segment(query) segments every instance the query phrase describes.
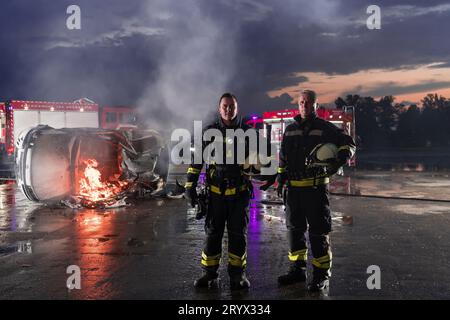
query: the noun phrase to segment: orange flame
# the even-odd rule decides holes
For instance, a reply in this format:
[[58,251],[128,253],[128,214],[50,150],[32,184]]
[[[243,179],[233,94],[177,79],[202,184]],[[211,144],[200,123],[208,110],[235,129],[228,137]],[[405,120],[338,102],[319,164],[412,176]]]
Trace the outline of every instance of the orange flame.
[[108,202],[115,199],[118,194],[125,190],[129,183],[125,181],[103,182],[101,179],[101,173],[97,168],[99,163],[94,159],[90,159],[83,162],[86,166],[79,185],[80,187],[79,196],[83,198],[84,200],[95,203],[100,202]]

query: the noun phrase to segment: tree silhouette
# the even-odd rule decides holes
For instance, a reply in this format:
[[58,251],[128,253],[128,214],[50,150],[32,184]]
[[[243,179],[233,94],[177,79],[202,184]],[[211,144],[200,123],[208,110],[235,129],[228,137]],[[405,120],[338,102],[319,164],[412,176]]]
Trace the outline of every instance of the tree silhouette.
[[354,106],[356,119],[356,133],[364,148],[385,147],[417,147],[450,146],[450,100],[436,94],[427,94],[422,100],[422,108],[416,105],[406,106],[402,104],[394,103],[396,97],[390,96],[381,97],[377,102],[373,97],[361,97],[358,95],[349,94],[344,98],[338,97],[335,102],[337,108],[341,108],[345,106]]
[[429,94],[421,101],[423,106],[422,117],[422,123],[424,130],[424,136],[426,140],[426,146],[438,146],[449,145],[449,132],[448,128],[449,114],[449,101],[442,96],[438,96],[437,94]]
[[421,112],[418,106],[414,104],[410,106],[407,110],[399,115],[398,127],[397,136],[397,145],[400,146],[410,147],[419,146],[423,146],[424,144],[423,130],[420,124],[421,118]]

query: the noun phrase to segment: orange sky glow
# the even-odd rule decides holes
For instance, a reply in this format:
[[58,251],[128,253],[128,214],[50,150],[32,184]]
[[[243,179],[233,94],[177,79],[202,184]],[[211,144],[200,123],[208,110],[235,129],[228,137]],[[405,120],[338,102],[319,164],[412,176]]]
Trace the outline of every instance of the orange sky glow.
[[[432,64],[422,65],[415,68],[389,69],[369,69],[350,74],[340,75],[333,75],[322,73],[309,72],[303,73],[293,73],[294,77],[305,76],[309,81],[300,83],[298,85],[286,87],[268,92],[268,95],[273,98],[281,95],[287,93],[296,100],[299,91],[303,89],[308,88],[316,91],[318,95],[319,103],[333,103],[338,96],[344,97],[348,93],[357,94],[364,96],[369,95],[377,99],[386,95],[392,95],[396,97],[395,102],[409,101],[420,104],[420,100],[428,93],[436,93],[450,99],[450,67],[438,67],[442,63],[437,62]],[[422,89],[420,86],[425,86],[429,84],[432,89]],[[373,94],[366,94],[372,92],[381,92],[377,95]],[[409,86],[419,86],[416,89],[414,87],[408,90]],[[397,94],[398,90],[409,91],[411,92],[401,92]],[[436,83],[435,87],[432,83]]]

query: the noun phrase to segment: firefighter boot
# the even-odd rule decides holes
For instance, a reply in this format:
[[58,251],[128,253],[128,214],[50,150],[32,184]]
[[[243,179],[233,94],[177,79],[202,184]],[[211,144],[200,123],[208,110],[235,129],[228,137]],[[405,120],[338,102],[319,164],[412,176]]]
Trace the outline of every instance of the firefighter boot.
[[219,280],[217,270],[205,270],[203,276],[198,279],[194,281],[194,287],[199,288],[208,288],[217,286]]
[[287,273],[278,277],[278,281],[279,285],[288,285],[293,284],[299,282],[304,282],[306,279],[306,265],[305,261],[294,261],[296,262],[291,262],[291,264]]
[[229,265],[228,267],[228,271],[230,278],[230,286],[231,290],[237,290],[246,289],[250,287],[250,282],[247,278],[246,276],[245,269],[241,267],[238,267]]
[[328,269],[324,269],[318,268],[314,266],[313,269],[313,278],[311,282],[309,283],[307,288],[309,292],[321,292],[327,289],[329,286],[330,270]]

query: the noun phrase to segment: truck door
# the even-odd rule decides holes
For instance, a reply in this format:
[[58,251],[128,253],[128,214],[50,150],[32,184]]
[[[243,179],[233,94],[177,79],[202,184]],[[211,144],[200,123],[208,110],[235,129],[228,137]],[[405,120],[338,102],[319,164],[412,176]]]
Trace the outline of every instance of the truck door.
[[6,116],[4,112],[2,111],[0,111],[0,144],[3,149],[6,141]]

